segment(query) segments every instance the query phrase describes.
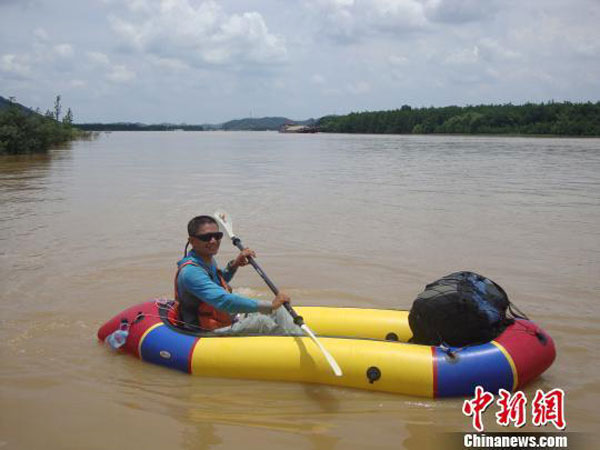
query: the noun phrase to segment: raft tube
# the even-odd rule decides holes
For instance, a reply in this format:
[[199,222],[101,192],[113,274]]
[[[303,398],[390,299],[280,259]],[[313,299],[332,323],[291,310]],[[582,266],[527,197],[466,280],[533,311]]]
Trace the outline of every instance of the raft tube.
[[555,360],[555,347],[552,338],[532,321],[518,319],[497,338],[488,343],[460,348],[418,345],[407,343],[412,335],[408,323],[408,311],[328,307],[295,307],[339,364],[343,372],[343,377],[336,377],[316,345],[307,337],[275,336],[221,336],[183,331],[169,321],[170,302],[155,300],[134,306],[117,315],[98,330],[100,342],[119,327],[122,319],[126,319],[130,325],[128,340],[120,350],[146,361],[196,375],[207,376],[316,383],[434,398],[473,395],[476,386],[481,385],[486,391],[497,393],[500,388],[514,392],[543,373]]

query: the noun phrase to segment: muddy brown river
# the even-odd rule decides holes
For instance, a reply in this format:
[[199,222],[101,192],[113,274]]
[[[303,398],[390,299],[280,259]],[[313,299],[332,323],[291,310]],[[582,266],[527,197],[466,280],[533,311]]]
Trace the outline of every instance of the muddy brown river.
[[[98,326],[128,306],[159,296],[172,296],[172,276],[185,244],[187,220],[222,207],[231,214],[239,236],[257,252],[260,263],[275,283],[290,294],[294,304],[408,309],[425,284],[457,270],[474,270],[503,285],[513,302],[555,338],[557,361],[544,375],[523,389],[530,401],[537,389],[564,388],[567,432],[581,432],[598,439],[600,388],[599,370],[600,224],[600,139],[574,139],[424,136],[288,135],[266,132],[114,132],[40,156],[0,157],[0,261],[2,314],[0,320],[0,449],[252,449],[443,448],[444,433],[472,431],[471,419],[461,413],[463,399],[435,400],[316,385],[194,377],[109,351],[95,339]],[[244,295],[270,300],[269,290],[251,268],[241,269],[232,286]],[[492,409],[483,415],[486,431],[516,431],[497,426]],[[236,253],[224,240],[219,258],[223,264]],[[540,430],[529,423],[520,431],[556,431],[552,425]]]

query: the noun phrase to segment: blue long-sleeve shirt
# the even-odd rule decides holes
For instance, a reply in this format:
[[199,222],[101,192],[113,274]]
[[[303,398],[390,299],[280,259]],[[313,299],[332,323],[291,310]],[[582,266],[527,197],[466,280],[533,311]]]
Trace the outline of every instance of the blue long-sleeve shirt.
[[[267,312],[271,302],[262,301],[227,292],[221,285],[217,273],[217,264],[214,258],[209,266],[192,250],[188,255],[177,263],[178,267],[190,260],[196,265],[188,264],[180,270],[177,280],[177,287],[179,296],[181,320],[188,324],[199,325],[197,311],[201,302],[205,302],[222,311],[232,314],[258,312],[256,311]],[[233,277],[236,272],[228,267],[223,273],[224,278],[228,283]]]

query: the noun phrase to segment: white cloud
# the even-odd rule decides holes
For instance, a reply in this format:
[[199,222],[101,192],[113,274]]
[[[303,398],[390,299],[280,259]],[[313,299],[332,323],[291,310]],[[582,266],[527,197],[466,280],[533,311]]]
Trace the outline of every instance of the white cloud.
[[407,57],[399,55],[390,55],[388,58],[389,63],[393,66],[403,66],[408,64],[409,63],[409,59]]
[[307,11],[313,15],[315,22],[320,24],[320,32],[336,40],[348,42],[355,41],[358,37],[358,29],[360,24],[353,14],[354,0],[315,0],[306,5]]
[[401,36],[409,33],[430,31],[441,24],[448,25],[459,25],[472,22],[481,22],[494,17],[500,10],[503,4],[500,0],[343,0],[313,0],[306,5],[308,12],[313,14],[313,18],[316,23],[320,24],[319,29],[321,33],[341,43],[353,43],[365,40],[368,36],[379,35]]
[[136,12],[146,12],[151,11],[151,9],[150,2],[146,0],[125,0],[125,2],[130,10]]
[[90,61],[94,64],[107,66],[110,65],[110,61],[109,57],[105,54],[100,52],[92,51],[88,51],[86,55]]
[[446,56],[444,60],[443,60],[446,64],[455,65],[476,64],[479,60],[479,49],[476,45],[470,48],[463,49],[452,52]]
[[600,58],[600,41],[595,39],[591,36],[587,36],[580,41],[572,42],[572,47],[575,53],[586,57],[595,58]]
[[75,79],[70,81],[70,86],[74,88],[83,88],[87,87],[87,82],[83,80]]
[[311,75],[310,82],[317,85],[321,85],[325,84],[326,80],[325,79],[322,75],[318,74]]
[[490,61],[505,61],[514,60],[520,58],[520,54],[519,53],[501,45],[498,41],[490,38],[484,38],[479,41],[477,46],[478,52],[483,59]]
[[534,52],[539,56],[544,56],[550,58],[555,58],[559,55],[563,56],[600,57],[600,35],[597,24],[594,19],[600,17],[600,2],[596,2],[596,12],[592,9],[587,11],[585,20],[581,20],[575,25],[568,16],[556,17],[545,15],[537,22],[535,27],[521,27],[511,30],[509,36],[518,44],[524,48]]
[[129,69],[123,65],[114,65],[111,69],[107,76],[109,80],[115,83],[125,83],[131,81],[136,77],[136,73]]
[[324,6],[329,7],[349,7],[354,5],[355,1],[353,0],[317,0],[317,3],[319,3]]
[[374,26],[388,27],[390,31],[403,31],[421,28],[426,24],[426,19],[424,15],[423,6],[418,0],[370,0],[367,10],[367,16],[372,22]]
[[[122,42],[124,46],[133,48],[142,51],[146,42],[145,34],[152,32],[149,30],[147,31],[142,29],[142,26],[138,27],[117,17],[111,16],[109,19],[112,29],[122,38]],[[143,28],[149,28],[148,26]]]
[[124,5],[127,9],[134,12],[145,11],[151,10],[150,6],[151,0],[100,0],[102,3],[112,7],[116,7]]
[[424,5],[418,0],[358,0],[354,1],[346,0],[314,0],[307,4],[307,10],[312,13],[316,22],[320,24],[320,32],[336,41],[344,43],[351,43],[363,40],[366,36],[382,34],[399,35],[422,29],[428,25],[424,12]]
[[72,45],[68,44],[58,44],[60,45],[55,45],[53,48],[53,53],[57,56],[63,58],[68,58],[73,56],[74,52]]
[[269,83],[269,87],[272,89],[283,90],[289,90],[289,86],[284,80],[278,79],[276,79]]
[[40,0],[0,0],[0,6],[9,6],[14,4],[24,9],[29,8],[35,7],[39,7],[39,4]]
[[227,15],[219,4],[211,0],[198,3],[187,0],[147,0],[143,6],[132,7],[130,17],[111,16],[110,22],[113,29],[121,39],[121,44],[135,51],[149,54],[162,58],[174,58],[185,61],[190,60],[205,64],[242,64],[246,63],[270,65],[284,61],[287,57],[287,52],[283,38],[270,32],[262,15],[256,12]]
[[35,78],[37,73],[43,73],[47,75],[53,71],[65,72],[73,68],[64,62],[75,54],[72,44],[65,43],[52,45],[48,33],[42,28],[36,28],[32,33],[32,40],[29,48],[18,54],[12,53],[3,54],[0,60],[0,71],[10,78],[19,80]]
[[34,37],[38,40],[42,42],[45,42],[49,40],[49,38],[48,34],[45,29],[41,28],[36,28],[33,33]]
[[[443,59],[444,63],[452,65],[464,65],[483,64],[504,63],[517,60],[522,56],[518,53],[502,45],[495,40],[488,38],[484,38],[477,41],[475,45],[463,49],[452,51]],[[491,70],[488,66],[487,70]]]
[[27,56],[22,56],[11,54],[4,54],[0,59],[0,70],[8,75],[10,75],[19,79],[29,78],[32,74],[32,70]]
[[106,79],[114,83],[126,83],[136,78],[136,73],[125,66],[126,65],[111,62],[109,56],[101,52],[93,51],[88,51],[86,56],[92,65],[103,69]]
[[501,2],[498,0],[425,0],[425,12],[428,19],[437,22],[456,24],[478,21],[486,19],[493,16],[501,7]]
[[368,93],[371,91],[371,87],[369,83],[365,81],[357,81],[359,82],[349,83],[347,86],[347,91],[352,94],[356,95],[360,95]]
[[148,59],[150,63],[157,67],[161,68],[166,69],[173,72],[180,72],[186,70],[190,68],[188,64],[181,60],[176,58],[166,58],[150,55]]

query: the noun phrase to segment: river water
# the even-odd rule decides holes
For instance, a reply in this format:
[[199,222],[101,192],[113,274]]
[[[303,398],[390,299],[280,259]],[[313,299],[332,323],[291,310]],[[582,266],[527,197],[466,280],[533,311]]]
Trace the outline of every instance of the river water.
[[[577,139],[422,136],[288,135],[265,132],[116,132],[50,152],[47,156],[0,157],[0,258],[2,311],[0,333],[0,448],[33,449],[179,448],[183,449],[244,448],[344,449],[349,448],[428,448],[441,432],[471,431],[471,421],[461,413],[462,399],[432,400],[322,386],[193,377],[110,352],[95,340],[97,327],[130,305],[158,296],[171,296],[173,270],[185,244],[187,220],[222,207],[232,215],[237,234],[256,251],[266,273],[300,305],[328,305],[407,309],[425,284],[456,270],[476,270],[504,286],[512,300],[556,339],[558,360],[543,376],[524,389],[531,401],[536,389],[564,388],[568,431],[595,432],[599,418],[600,384],[598,374],[600,267],[600,139]],[[261,279],[248,267],[233,280],[236,291],[259,298],[271,298]],[[498,430],[491,409],[483,418],[488,431]],[[219,258],[224,263],[236,253],[224,243]]]

